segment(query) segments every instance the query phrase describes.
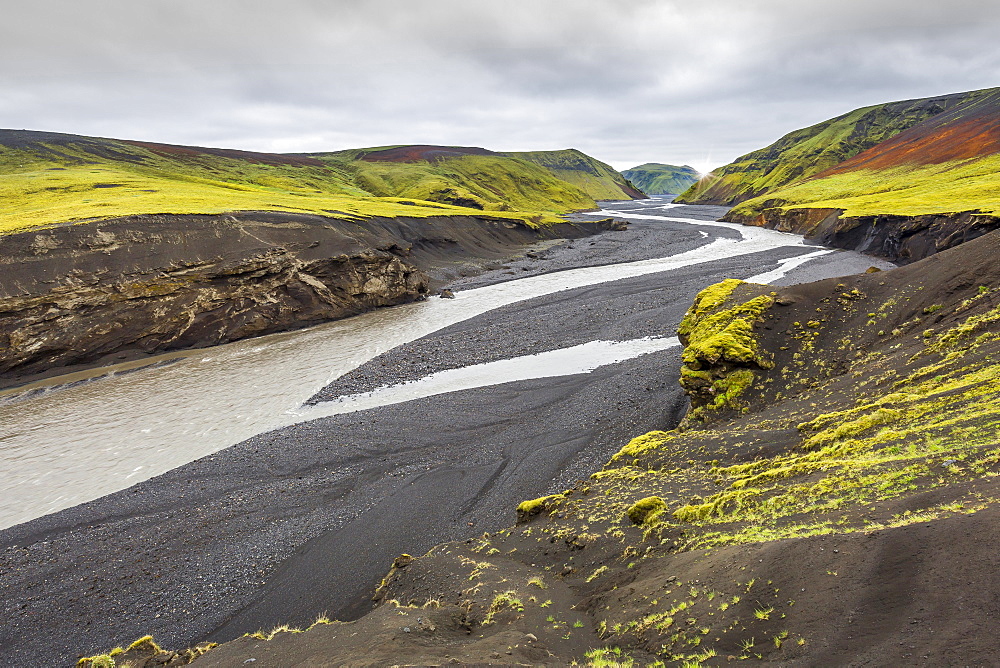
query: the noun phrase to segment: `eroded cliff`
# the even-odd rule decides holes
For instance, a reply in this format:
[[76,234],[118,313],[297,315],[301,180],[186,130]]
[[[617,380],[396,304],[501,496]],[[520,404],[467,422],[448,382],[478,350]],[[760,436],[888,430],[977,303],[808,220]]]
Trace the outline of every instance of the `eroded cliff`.
[[314,215],[267,212],[245,212],[221,216],[177,215],[143,215],[84,224],[36,229],[3,237],[0,260],[9,269],[0,279],[0,384],[12,385],[27,376],[78,365],[112,361],[176,349],[202,347],[322,322],[421,298],[431,289],[431,273],[461,259],[501,257],[516,246],[550,236],[581,236],[609,225],[566,224],[540,230],[510,220],[486,217],[382,218],[354,221]]
[[722,220],[804,235],[809,240],[822,245],[862,252],[904,264],[916,261],[938,252],[954,247],[1000,228],[1000,217],[975,211],[908,216],[892,214],[845,216],[843,210],[824,208],[796,208],[782,209],[779,202],[775,206],[763,209],[760,213],[746,214],[732,209]]

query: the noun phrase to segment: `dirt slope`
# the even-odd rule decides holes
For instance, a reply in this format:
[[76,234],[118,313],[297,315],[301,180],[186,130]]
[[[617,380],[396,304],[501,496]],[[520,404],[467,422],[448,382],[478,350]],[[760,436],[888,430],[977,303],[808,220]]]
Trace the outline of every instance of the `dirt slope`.
[[694,406],[680,429],[635,437],[599,472],[565,492],[520,504],[516,527],[472,540],[438,546],[419,559],[401,556],[375,595],[380,607],[355,623],[320,622],[305,633],[282,631],[246,637],[207,652],[194,665],[238,666],[252,658],[254,665],[516,664],[659,665],[990,665],[995,657],[994,632],[999,622],[996,542],[1000,503],[1000,311],[1000,233],[993,233],[903,268],[777,289],[730,280],[702,291],[680,329],[686,345],[681,378]]

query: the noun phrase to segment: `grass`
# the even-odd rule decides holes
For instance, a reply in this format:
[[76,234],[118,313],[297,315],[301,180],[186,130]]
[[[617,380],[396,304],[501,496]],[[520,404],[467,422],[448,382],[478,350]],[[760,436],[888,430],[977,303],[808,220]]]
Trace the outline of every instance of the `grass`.
[[[37,143],[21,149],[0,145],[0,234],[36,226],[101,219],[137,214],[215,214],[253,210],[296,212],[357,219],[380,216],[490,215],[540,226],[560,221],[556,214],[595,207],[594,197],[541,164],[546,153],[531,154],[536,161],[504,156],[465,156],[434,162],[369,162],[355,159],[352,153],[319,154],[294,164],[272,164],[229,156],[136,145],[126,142],[81,137],[56,144]],[[603,196],[621,198],[626,195],[616,184],[625,180],[603,168],[587,171],[591,190]],[[602,164],[578,152],[573,157],[585,167]]]
[[769,146],[742,156],[732,163],[716,170],[684,192],[676,201],[688,203],[719,201],[732,204],[766,192],[772,192],[789,184],[819,173],[934,115],[940,109],[922,99],[864,107],[814,125],[788,133]]
[[679,166],[657,163],[648,163],[622,171],[622,175],[638,188],[649,195],[677,194],[685,191],[698,180],[699,176],[698,172],[688,165]]
[[523,613],[524,607],[523,603],[514,590],[508,590],[495,596],[488,609],[482,624],[485,626],[494,623],[496,616],[501,612],[508,609]]
[[1000,201],[996,196],[1000,183],[1000,154],[982,158],[928,165],[907,165],[881,170],[862,169],[809,180],[771,191],[763,196],[743,202],[732,211],[736,215],[755,215],[779,202],[778,207],[783,210],[806,207],[842,209],[845,217],[890,214],[910,216],[975,211],[993,215],[1000,215]]

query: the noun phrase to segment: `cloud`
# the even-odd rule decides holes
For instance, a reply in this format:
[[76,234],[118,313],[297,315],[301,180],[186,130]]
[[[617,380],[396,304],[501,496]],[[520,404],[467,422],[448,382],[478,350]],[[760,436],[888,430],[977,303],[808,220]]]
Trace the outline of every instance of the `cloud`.
[[975,0],[928,5],[892,0],[842,0],[836,3],[781,0],[704,0],[698,3],[663,0],[511,0],[501,3],[460,0],[212,0],[129,0],[34,1],[0,24],[0,126],[262,150],[311,151],[407,142],[481,145],[501,150],[577,147],[623,168],[646,161],[688,162],[703,169],[769,143],[784,133],[866,104],[998,85],[1000,53],[993,40],[1000,23],[1000,8]]

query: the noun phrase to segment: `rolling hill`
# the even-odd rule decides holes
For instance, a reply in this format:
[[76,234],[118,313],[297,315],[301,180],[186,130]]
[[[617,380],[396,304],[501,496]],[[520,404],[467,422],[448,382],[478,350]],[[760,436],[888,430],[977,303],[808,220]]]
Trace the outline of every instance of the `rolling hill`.
[[766,147],[742,156],[732,163],[716,169],[678,197],[676,201],[686,203],[733,205],[819,173],[840,163],[921,122],[955,107],[978,95],[977,91],[863,107],[809,127],[791,132]]
[[826,244],[865,251],[903,262],[913,261],[981,235],[1000,226],[1000,88],[867,107],[791,134],[712,173],[677,199],[683,202],[736,204],[725,220],[796,232]]
[[699,173],[693,168],[686,165],[680,166],[658,163],[646,163],[623,171],[622,175],[638,188],[649,195],[674,195],[684,192],[691,186],[699,180]]
[[531,223],[556,222],[555,214],[595,207],[595,197],[622,199],[640,195],[609,167],[577,151],[540,152],[517,157],[476,148],[417,146],[289,155],[131,141],[42,132],[3,130],[0,134],[0,233],[46,224],[78,222],[138,214],[211,214],[252,210],[281,211],[349,218],[376,216],[421,217],[489,212],[496,217],[518,219]]

